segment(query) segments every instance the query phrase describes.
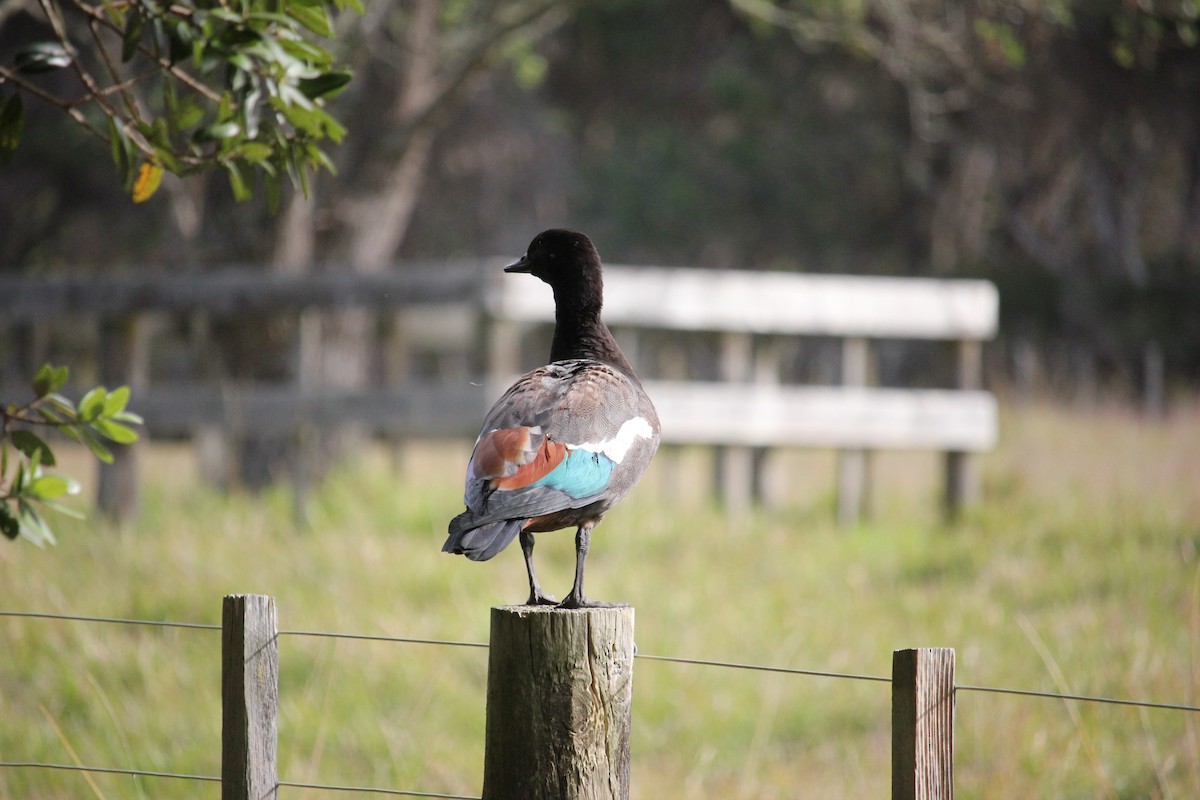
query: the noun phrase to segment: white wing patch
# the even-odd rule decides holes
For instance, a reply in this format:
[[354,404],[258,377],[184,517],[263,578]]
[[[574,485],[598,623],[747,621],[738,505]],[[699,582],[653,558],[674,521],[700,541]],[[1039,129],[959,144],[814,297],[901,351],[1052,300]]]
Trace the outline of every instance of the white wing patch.
[[573,450],[584,450],[590,452],[603,454],[615,463],[620,464],[630,448],[637,439],[648,439],[653,437],[653,430],[649,422],[641,416],[636,416],[624,422],[614,437],[598,442],[588,442],[567,447]]

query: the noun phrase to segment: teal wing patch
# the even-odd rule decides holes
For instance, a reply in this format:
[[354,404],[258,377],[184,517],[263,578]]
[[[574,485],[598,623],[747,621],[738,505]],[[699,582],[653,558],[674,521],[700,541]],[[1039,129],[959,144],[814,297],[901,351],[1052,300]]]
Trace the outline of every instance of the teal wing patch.
[[561,491],[576,499],[598,494],[607,488],[615,463],[603,454],[582,450],[571,450],[555,468],[530,486],[544,486]]

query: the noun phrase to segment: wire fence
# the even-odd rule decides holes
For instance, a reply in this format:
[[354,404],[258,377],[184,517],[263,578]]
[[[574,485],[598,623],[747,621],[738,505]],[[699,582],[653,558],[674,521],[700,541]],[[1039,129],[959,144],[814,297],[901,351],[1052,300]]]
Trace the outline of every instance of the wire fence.
[[[955,684],[954,692],[994,694],[1194,713],[1200,713],[1200,705],[992,686]],[[633,656],[639,660],[731,670],[772,673],[863,682],[892,683],[892,677],[884,676],[727,661],[638,653]],[[216,624],[138,619],[55,613],[0,610],[0,618],[16,618],[191,630],[220,631],[223,626]],[[188,774],[161,771],[28,761],[0,761],[0,769],[39,769],[219,783],[220,776]],[[278,636],[425,645],[443,647],[489,649],[488,643],[411,637],[308,630],[278,630]],[[297,782],[280,780],[277,786],[337,793],[355,793],[453,800],[481,800],[478,796],[390,788]]]

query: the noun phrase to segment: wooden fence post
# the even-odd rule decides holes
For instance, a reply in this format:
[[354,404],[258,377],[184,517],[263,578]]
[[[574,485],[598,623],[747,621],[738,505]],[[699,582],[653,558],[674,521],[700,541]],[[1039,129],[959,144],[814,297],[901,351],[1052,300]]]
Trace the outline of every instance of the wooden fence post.
[[[956,520],[962,508],[978,503],[981,492],[978,459],[969,453],[952,451],[945,453],[945,480],[943,510],[945,519],[950,522]],[[957,389],[974,391],[982,388],[982,345],[978,340],[964,340],[957,343]]]
[[[865,449],[858,448],[838,451],[837,504],[837,523],[844,527],[858,524],[864,516],[868,516],[871,492],[870,469],[871,453]],[[866,338],[853,337],[842,340],[842,385],[848,387],[865,387],[871,382],[871,372],[872,346]]]
[[[124,317],[102,320],[100,328],[101,379],[110,391],[120,385],[128,385],[132,391],[131,409],[136,410],[138,397],[148,384],[149,360],[149,343],[147,335],[145,315],[132,315]],[[138,445],[120,445],[115,443],[108,446],[114,456],[111,464],[101,466],[98,474],[97,505],[101,511],[119,522],[128,522],[136,516],[139,502],[138,467]]]
[[547,607],[514,606],[492,608],[488,677],[483,800],[628,800],[629,795],[634,609],[627,606],[566,611]]
[[[753,498],[753,449],[742,446],[723,445],[714,448],[714,467],[719,496],[727,511],[734,516],[744,515],[750,508]],[[751,333],[739,332],[721,333],[718,360],[720,380],[729,383],[747,383],[752,376],[753,340]]]
[[892,684],[892,800],[951,800],[953,796],[953,729],[955,700],[954,679],[955,652],[948,647],[894,650]]
[[277,620],[274,598],[262,595],[229,595],[224,598],[222,633],[222,800],[262,800],[276,797],[278,785],[276,757],[277,751],[278,654],[277,649]]

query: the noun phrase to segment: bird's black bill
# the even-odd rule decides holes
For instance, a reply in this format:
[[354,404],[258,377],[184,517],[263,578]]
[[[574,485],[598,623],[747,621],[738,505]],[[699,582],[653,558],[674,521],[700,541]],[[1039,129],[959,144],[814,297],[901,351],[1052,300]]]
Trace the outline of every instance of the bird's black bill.
[[504,272],[509,273],[529,273],[531,270],[531,265],[527,254],[516,261],[504,267]]

